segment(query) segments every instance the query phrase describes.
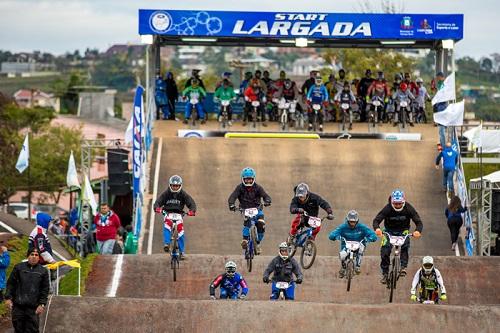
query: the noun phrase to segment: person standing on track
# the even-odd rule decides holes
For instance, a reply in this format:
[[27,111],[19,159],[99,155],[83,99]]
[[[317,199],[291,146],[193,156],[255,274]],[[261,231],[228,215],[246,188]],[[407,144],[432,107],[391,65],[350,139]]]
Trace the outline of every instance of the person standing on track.
[[468,208],[466,207],[462,207],[461,201],[459,197],[455,195],[451,199],[449,204],[445,211],[445,215],[447,219],[447,224],[450,231],[451,237],[452,246],[451,248],[454,252],[457,245],[458,238],[460,231],[460,229],[463,224],[462,214],[466,212]]
[[[383,236],[383,232],[379,225],[384,221],[384,231],[395,236],[402,236],[409,233],[410,225],[410,220],[416,224],[416,229],[413,233],[413,237],[418,238],[421,236],[423,225],[419,215],[413,206],[406,202],[405,194],[402,190],[396,189],[391,194],[390,201],[377,215],[373,221],[373,228],[378,236],[383,237],[381,249],[381,264],[382,278],[380,282],[386,285],[390,263],[390,256],[392,247],[387,236]],[[410,239],[408,237],[401,248],[401,270],[399,274],[403,277],[407,275],[406,268],[408,264],[410,243]]]
[[[255,169],[246,166],[241,172],[241,183],[238,184],[228,199],[228,203],[230,211],[236,211],[236,207],[235,203],[238,198],[239,204],[241,209],[258,208],[257,223],[256,222],[257,234],[257,254],[261,253],[260,243],[263,239],[265,231],[265,224],[264,215],[261,207],[262,199],[264,202],[264,206],[271,206],[271,197],[265,192],[264,188],[255,182],[256,176]],[[249,229],[250,225],[245,224],[242,231],[243,239],[241,245],[243,249],[246,249],[250,235],[250,231]],[[246,223],[250,221],[245,221]]]
[[[196,203],[190,195],[182,189],[183,182],[181,177],[177,175],[172,175],[169,180],[169,185],[166,191],[165,191],[155,200],[154,207],[156,213],[174,213],[183,214],[185,205],[189,208],[188,216],[196,216]],[[164,241],[164,251],[168,253],[170,250],[171,235],[173,223],[165,214],[164,221],[163,235]],[[183,222],[177,224],[178,235],[178,242],[181,260],[185,259],[184,235]]]

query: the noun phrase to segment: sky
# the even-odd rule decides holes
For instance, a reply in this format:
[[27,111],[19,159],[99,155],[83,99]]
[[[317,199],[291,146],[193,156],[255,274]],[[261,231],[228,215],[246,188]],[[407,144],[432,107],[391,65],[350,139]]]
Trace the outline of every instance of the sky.
[[[367,2],[379,12],[381,0],[271,0],[207,0],[203,2],[199,0],[77,0],[0,0],[0,49],[15,52],[39,50],[56,54],[60,54],[77,49],[96,48],[103,51],[115,43],[139,43],[138,26],[138,9],[184,9],[262,11],[334,12],[361,12],[362,3]],[[500,0],[391,0],[406,13],[437,13],[464,14],[465,27],[464,32],[464,39],[457,44],[456,53],[458,57],[471,56],[477,59],[495,52],[500,53],[500,20],[498,16],[500,4]]]

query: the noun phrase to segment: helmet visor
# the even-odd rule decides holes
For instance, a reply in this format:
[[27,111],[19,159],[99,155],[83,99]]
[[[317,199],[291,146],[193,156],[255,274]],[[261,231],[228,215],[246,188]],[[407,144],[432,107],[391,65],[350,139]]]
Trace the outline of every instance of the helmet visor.
[[170,189],[173,191],[178,191],[181,187],[181,185],[179,184],[170,184]]
[[289,252],[288,254],[288,248],[286,248],[280,247],[279,252],[281,256],[288,256]]
[[404,204],[403,202],[392,202],[392,206],[396,209],[400,209],[403,208]]
[[254,180],[254,178],[250,177],[247,177],[243,178],[243,180],[244,184],[251,185],[253,184]]
[[431,263],[425,263],[424,265],[423,263],[423,268],[426,270],[431,270],[433,268],[433,264]]
[[226,273],[230,275],[234,275],[236,272],[236,268],[234,267],[230,267],[226,268]]

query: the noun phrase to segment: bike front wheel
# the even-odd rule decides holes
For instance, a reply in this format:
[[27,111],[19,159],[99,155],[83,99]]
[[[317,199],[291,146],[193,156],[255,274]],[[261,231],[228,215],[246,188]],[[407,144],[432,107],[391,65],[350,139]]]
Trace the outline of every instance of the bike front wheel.
[[175,230],[173,234],[172,240],[171,245],[172,243],[171,260],[171,267],[173,274],[173,281],[175,282],[177,279],[177,271],[179,264],[179,260],[178,255],[179,257],[179,252],[177,240],[177,230]]
[[303,269],[309,269],[313,265],[317,253],[317,249],[315,244],[313,240],[311,239],[307,239],[302,248],[302,250],[300,260],[301,265]]
[[354,264],[352,260],[349,260],[347,264],[346,272],[347,284],[347,292],[349,292],[350,291],[351,283],[354,273]]

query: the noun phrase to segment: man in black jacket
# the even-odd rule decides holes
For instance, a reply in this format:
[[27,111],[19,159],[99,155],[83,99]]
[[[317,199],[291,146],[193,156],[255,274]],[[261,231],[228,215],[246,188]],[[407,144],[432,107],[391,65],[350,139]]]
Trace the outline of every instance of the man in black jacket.
[[[305,183],[300,183],[294,188],[295,195],[292,199],[290,206],[290,213],[296,215],[291,224],[290,236],[295,236],[300,228],[306,225],[308,221],[308,216],[317,217],[318,217],[320,207],[328,213],[327,218],[332,221],[334,217],[332,209],[329,203],[320,196],[309,191],[309,186]],[[312,235],[314,240],[321,228],[321,226],[314,228]],[[307,216],[303,216],[306,212]]]
[[[416,224],[416,230],[412,233],[413,237],[418,238],[421,236],[423,225],[418,213],[413,206],[406,202],[405,195],[402,190],[394,190],[389,199],[390,202],[379,212],[373,221],[373,227],[377,235],[380,237],[384,234],[380,228],[380,224],[384,221],[384,226],[385,232],[395,236],[402,236],[409,233],[411,219]],[[392,246],[386,236],[383,237],[381,251],[381,262],[380,266],[382,271],[382,275],[381,283],[385,284],[387,280],[390,263],[390,257]],[[408,264],[410,241],[408,237],[401,248],[401,267],[400,276],[404,277],[407,273],[406,268]]]
[[[241,171],[241,183],[238,184],[228,199],[228,203],[230,211],[236,211],[236,207],[235,203],[238,198],[240,209],[258,208],[258,213],[255,217],[257,220],[256,224],[257,232],[257,254],[261,253],[260,243],[263,239],[265,230],[265,221],[263,212],[261,208],[262,200],[264,201],[264,206],[271,206],[271,197],[265,192],[264,188],[255,182],[256,174],[253,168],[247,167]],[[241,245],[243,249],[246,249],[250,235],[249,232],[251,219],[245,219],[242,232],[243,238]]]
[[[294,300],[294,295],[295,283],[300,284],[302,283],[303,277],[300,267],[295,259],[289,257],[289,251],[287,243],[285,241],[279,245],[279,255],[277,256],[270,262],[263,275],[263,283],[270,283],[269,275],[273,272],[272,283],[272,292],[270,299],[274,300],[278,299],[280,291],[276,286],[276,282],[285,282],[289,283],[289,287],[285,291],[285,299],[290,300]],[[293,283],[293,275],[295,275],[296,279]]]
[[40,254],[37,248],[31,248],[27,254],[28,260],[17,264],[13,269],[8,280],[5,298],[5,302],[8,307],[12,309],[12,322],[16,333],[26,333],[39,332],[39,315],[43,312],[47,301],[49,290],[49,275],[47,269],[39,264]]
[[[160,213],[165,212],[164,225],[163,231],[164,241],[164,251],[169,253],[170,249],[171,231],[173,223],[168,217],[168,213],[172,213],[183,214],[184,207],[187,206],[189,210],[188,216],[195,216],[196,212],[196,204],[190,195],[182,189],[182,178],[177,175],[172,175],[169,180],[169,188],[161,194],[154,203],[154,208],[156,213]],[[184,232],[182,219],[177,225],[177,228],[179,237],[178,239],[179,251],[181,252],[180,259],[185,260],[184,241]]]

